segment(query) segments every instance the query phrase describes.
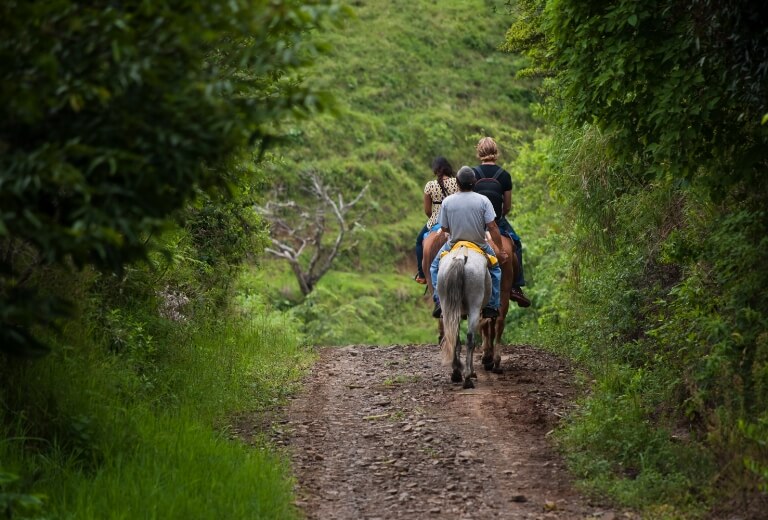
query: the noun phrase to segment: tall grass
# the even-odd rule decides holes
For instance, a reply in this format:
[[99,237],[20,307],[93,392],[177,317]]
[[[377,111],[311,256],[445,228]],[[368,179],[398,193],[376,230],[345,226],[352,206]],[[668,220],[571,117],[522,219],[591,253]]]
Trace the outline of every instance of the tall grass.
[[288,469],[284,461],[268,451],[251,449],[216,434],[185,413],[168,416],[135,410],[131,421],[138,426],[134,445],[111,446],[106,462],[94,472],[84,471],[71,462],[51,469],[55,472],[47,490],[52,499],[51,509],[56,517],[85,519],[178,518],[293,518],[297,516],[291,501],[291,482],[286,475]]
[[302,330],[316,345],[335,345],[355,343],[376,344],[382,345],[437,342],[437,323],[426,311],[425,296],[414,297],[414,292],[418,291],[423,294],[424,286],[410,287],[406,283],[416,286],[414,282],[396,274],[360,274],[336,272],[328,274],[326,282],[314,291],[303,304],[292,309],[291,314],[297,316],[303,324]]
[[52,354],[41,360],[3,365],[3,387],[1,419],[0,463],[5,470],[22,477],[14,484],[16,492],[46,495],[42,512],[57,518],[293,518],[298,516],[292,505],[292,484],[286,461],[262,442],[256,449],[226,435],[232,415],[250,413],[256,423],[259,413],[280,402],[312,359],[312,352],[300,345],[298,333],[285,319],[232,314],[193,324],[169,322],[139,311],[129,316],[127,310],[119,319],[124,341],[118,351],[111,350],[81,323],[67,327]]

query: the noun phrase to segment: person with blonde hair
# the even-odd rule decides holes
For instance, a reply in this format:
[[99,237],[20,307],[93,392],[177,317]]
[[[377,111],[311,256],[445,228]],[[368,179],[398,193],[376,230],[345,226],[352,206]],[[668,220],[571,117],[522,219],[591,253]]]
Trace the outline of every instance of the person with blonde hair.
[[508,236],[513,241],[518,261],[518,271],[510,292],[510,298],[516,302],[520,307],[528,307],[532,303],[521,290],[525,283],[522,260],[522,246],[520,238],[506,217],[511,208],[511,198],[512,182],[511,175],[501,167],[496,164],[499,154],[497,143],[492,137],[482,137],[476,145],[476,155],[481,164],[472,168],[475,173],[477,180],[475,184],[474,191],[482,194],[489,198],[494,208],[496,216],[495,220],[501,234]]
[[[450,251],[454,244],[464,241],[471,242],[480,249],[491,259],[489,269],[492,287],[489,303],[482,310],[482,317],[487,318],[499,317],[501,268],[496,259],[496,253],[486,241],[486,230],[493,240],[498,243],[501,239],[495,219],[495,212],[488,198],[472,191],[476,180],[473,170],[469,166],[464,166],[457,171],[456,180],[459,188],[458,192],[447,197],[442,202],[438,217],[438,223],[443,231],[451,236],[436,255],[430,266],[430,274],[434,289],[433,300],[435,304],[432,315],[436,318],[443,316],[438,294],[438,272],[442,253]],[[502,263],[508,261],[508,254],[502,250],[498,258]]]

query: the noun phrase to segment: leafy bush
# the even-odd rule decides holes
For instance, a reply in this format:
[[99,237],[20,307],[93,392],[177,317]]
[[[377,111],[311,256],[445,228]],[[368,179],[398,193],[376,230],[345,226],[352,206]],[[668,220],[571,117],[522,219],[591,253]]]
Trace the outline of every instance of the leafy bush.
[[44,496],[37,494],[30,494],[18,490],[20,478],[19,476],[5,471],[0,468],[0,512],[7,518],[31,519],[36,518],[43,518],[39,516],[44,510]]
[[55,319],[61,306],[28,284],[30,272],[49,265],[93,265],[119,273],[125,264],[148,255],[148,237],[162,229],[168,216],[185,205],[199,190],[212,191],[236,180],[241,171],[233,165],[243,148],[257,143],[265,147],[278,133],[276,125],[289,116],[305,114],[325,105],[327,99],[295,78],[295,71],[311,62],[322,46],[303,34],[334,19],[340,10],[333,0],[181,3],[94,3],[70,0],[52,3],[4,2],[0,10],[0,59],[4,63],[0,97],[13,102],[3,104],[0,114],[0,257],[0,308],[2,349],[19,352],[42,347],[29,330],[34,324]]
[[[546,229],[557,259],[538,262],[537,279],[559,280],[561,288],[549,282],[536,328],[544,342],[581,360],[597,380],[593,393],[563,434],[564,444],[580,451],[577,463],[593,486],[627,503],[645,506],[650,516],[677,517],[700,513],[710,504],[741,497],[729,506],[745,510],[762,499],[768,458],[759,436],[763,430],[762,411],[768,403],[765,386],[768,303],[763,294],[768,224],[765,213],[768,127],[762,125],[763,103],[757,93],[766,91],[766,72],[759,65],[768,47],[765,14],[750,9],[745,2],[681,2],[674,0],[641,3],[619,0],[601,4],[578,2],[520,2],[524,17],[508,32],[508,48],[527,53],[531,72],[547,74],[549,99],[543,111],[557,127],[546,161],[549,186],[567,225]],[[686,450],[699,454],[700,465],[692,464]],[[634,468],[629,478],[623,472],[628,465]]]

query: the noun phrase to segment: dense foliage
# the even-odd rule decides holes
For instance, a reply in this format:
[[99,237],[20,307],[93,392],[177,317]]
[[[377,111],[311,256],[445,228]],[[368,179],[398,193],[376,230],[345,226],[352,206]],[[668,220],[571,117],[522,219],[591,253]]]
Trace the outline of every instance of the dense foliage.
[[[593,393],[564,435],[576,466],[597,488],[662,515],[692,514],[707,508],[716,495],[718,507],[757,512],[768,488],[768,452],[764,442],[768,420],[768,301],[764,292],[768,254],[768,187],[764,173],[768,164],[768,128],[763,124],[767,95],[768,12],[748,2],[615,1],[599,3],[560,0],[549,2],[521,2],[524,23],[507,32],[507,48],[522,50],[533,60],[530,69],[549,75],[547,111],[554,133],[546,161],[549,186],[570,226],[544,225],[562,260],[543,263],[538,279],[551,289],[538,288],[540,310],[537,326],[550,344],[586,362],[598,380]],[[529,178],[541,186],[540,174]]]
[[[240,413],[256,414],[280,402],[312,357],[295,328],[240,284],[240,275],[265,245],[264,225],[252,208],[265,179],[256,166],[265,149],[284,134],[281,127],[326,106],[329,97],[310,87],[299,75],[324,47],[312,34],[338,20],[344,10],[332,0],[94,2],[60,1],[48,2],[4,2],[0,8],[0,94],[3,100],[0,127],[0,351],[0,516],[7,518],[295,518],[291,485],[284,460],[256,438],[251,448],[225,434]],[[50,354],[34,360],[6,355],[44,353]]]
[[92,265],[117,272],[128,262],[147,257],[148,237],[162,229],[167,216],[184,205],[197,191],[224,187],[241,179],[242,168],[233,167],[245,145],[264,144],[278,134],[275,126],[288,116],[309,112],[323,104],[323,97],[298,80],[294,71],[312,61],[320,48],[303,34],[333,18],[339,7],[327,1],[235,1],[227,2],[91,2],[63,1],[39,3],[9,1],[0,6],[0,96],[4,100],[0,117],[0,321],[2,325],[0,344],[5,351],[28,351],[40,345],[29,331],[34,324],[55,318],[63,306],[40,294],[29,282],[33,274],[49,265]]

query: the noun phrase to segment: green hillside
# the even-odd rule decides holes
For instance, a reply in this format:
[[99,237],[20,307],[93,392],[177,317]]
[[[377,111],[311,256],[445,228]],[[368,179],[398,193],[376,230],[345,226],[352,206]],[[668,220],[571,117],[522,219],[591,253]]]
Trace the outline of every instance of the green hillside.
[[[354,15],[341,30],[325,38],[333,52],[318,60],[312,72],[314,85],[332,92],[338,102],[338,114],[321,116],[292,129],[292,139],[280,152],[268,174],[284,192],[296,197],[309,169],[319,171],[327,182],[345,193],[354,194],[370,181],[370,191],[361,205],[368,211],[348,248],[304,304],[287,265],[271,266],[262,281],[275,300],[286,300],[300,305],[293,310],[304,318],[310,341],[322,344],[426,342],[434,340],[434,324],[422,299],[423,287],[411,282],[415,269],[414,246],[416,234],[423,225],[422,192],[424,184],[432,178],[430,163],[435,156],[444,155],[457,170],[462,164],[475,164],[474,145],[481,136],[493,135],[502,148],[501,164],[510,164],[520,147],[531,140],[536,124],[530,112],[535,98],[531,82],[514,77],[523,64],[522,59],[498,50],[511,19],[499,2],[477,1],[408,2],[399,0],[354,2]],[[323,320],[322,331],[315,321]]]

